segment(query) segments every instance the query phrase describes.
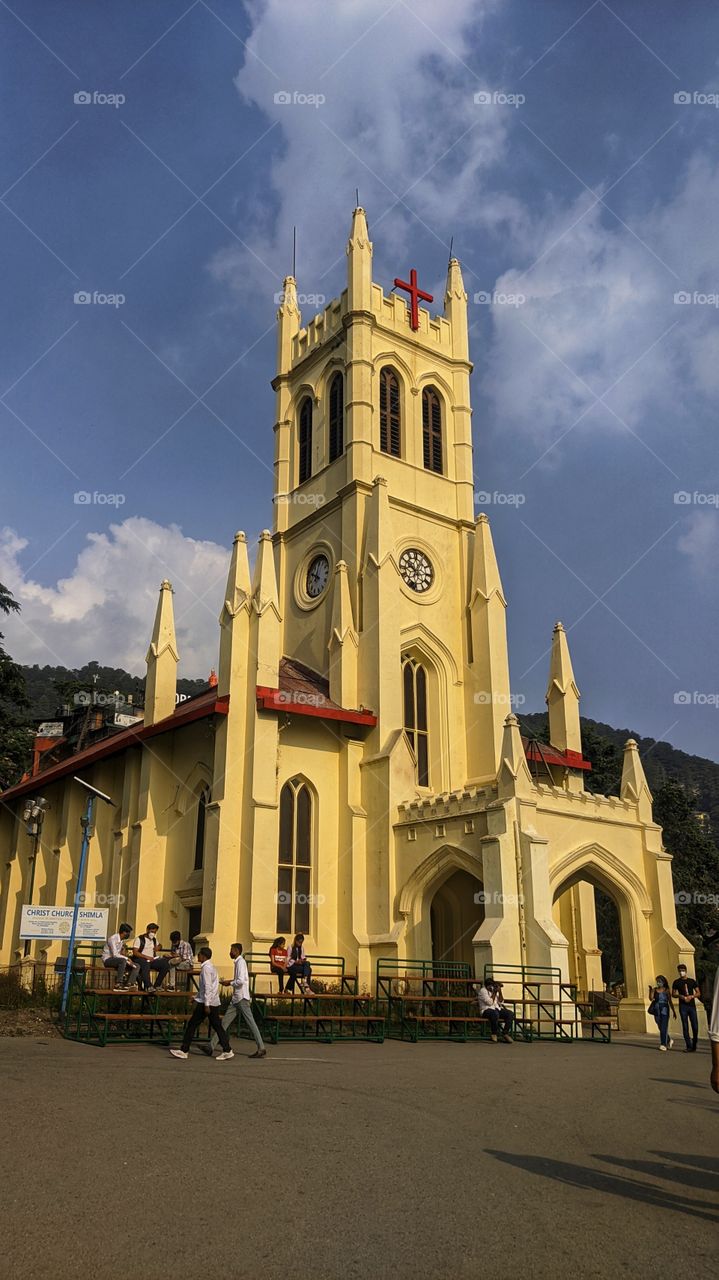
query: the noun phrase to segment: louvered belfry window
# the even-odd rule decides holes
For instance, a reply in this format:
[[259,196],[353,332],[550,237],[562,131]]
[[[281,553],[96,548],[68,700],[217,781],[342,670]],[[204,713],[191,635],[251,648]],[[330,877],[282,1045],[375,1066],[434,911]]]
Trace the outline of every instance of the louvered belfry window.
[[401,457],[401,426],[399,377],[391,367],[384,367],[380,373],[380,450],[395,457]]
[[344,418],[344,382],[342,373],[338,372],[332,378],[329,391],[329,461],[333,462],[342,454],[344,446],[343,432]]
[[423,460],[425,469],[431,470],[439,474],[443,474],[442,431],[441,404],[436,390],[432,387],[424,388],[422,396],[423,444]]
[[312,400],[308,395],[301,403],[299,418],[299,483],[302,483],[310,478],[312,469]]

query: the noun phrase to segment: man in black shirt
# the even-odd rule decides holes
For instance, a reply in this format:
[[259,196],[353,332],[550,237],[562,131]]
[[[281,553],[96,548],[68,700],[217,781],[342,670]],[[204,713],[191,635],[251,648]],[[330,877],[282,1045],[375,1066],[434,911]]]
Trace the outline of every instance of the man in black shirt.
[[672,989],[672,995],[677,998],[687,1053],[696,1051],[698,1034],[698,1020],[696,1003],[701,997],[700,987],[694,978],[688,976],[686,965],[679,965],[677,970],[678,976],[675,980]]

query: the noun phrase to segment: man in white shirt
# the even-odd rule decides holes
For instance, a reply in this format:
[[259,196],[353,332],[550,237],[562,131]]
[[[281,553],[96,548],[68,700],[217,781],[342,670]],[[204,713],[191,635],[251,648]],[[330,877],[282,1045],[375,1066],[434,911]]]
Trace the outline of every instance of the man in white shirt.
[[500,1021],[503,1026],[502,1040],[507,1043],[513,1043],[510,1033],[513,1021],[513,1012],[503,1004],[501,985],[486,979],[479,989],[477,994],[480,1017],[485,1018],[490,1022],[491,1033],[490,1038],[493,1043],[498,1042],[498,1034]]
[[[242,1017],[249,1028],[257,1046],[256,1052],[249,1057],[258,1058],[266,1057],[266,1049],[252,1013],[250,997],[249,976],[246,962],[242,954],[243,948],[241,943],[237,942],[230,947],[230,956],[234,962],[234,974],[232,980],[222,980],[222,985],[232,987],[231,1002],[222,1020],[222,1025],[226,1032],[236,1019],[238,1023],[237,1032],[239,1036],[240,1018]],[[214,1033],[211,1038],[209,1052],[214,1052],[219,1037]]]
[[201,947],[198,954],[201,964],[198,993],[194,996],[195,1008],[185,1027],[181,1048],[169,1050],[172,1056],[181,1059],[188,1059],[189,1050],[197,1028],[208,1017],[211,1029],[216,1033],[223,1050],[218,1056],[217,1061],[223,1061],[235,1057],[219,1015],[220,1000],[218,975],[215,967],[211,962],[213,953],[209,947]]
[[158,954],[159,946],[157,939],[158,923],[152,922],[147,925],[144,933],[134,939],[132,951],[133,959],[140,971],[140,987],[147,991],[152,990],[151,977],[151,971],[155,971],[157,975],[154,986],[155,992],[159,989],[170,967],[168,958]]
[[709,1023],[709,1036],[712,1059],[712,1067],[710,1077],[710,1083],[715,1092],[719,1093],[719,966],[715,975],[712,1006]]
[[[140,968],[125,953],[125,945],[133,930],[132,925],[121,922],[118,932],[108,937],[102,952],[102,961],[105,968],[116,970],[115,991],[125,990],[131,985],[135,985],[135,977]],[[129,967],[129,971],[126,978],[126,971]]]
[[[167,985],[169,990],[176,990],[176,976],[177,972],[191,973],[194,967],[195,959],[191,944],[182,938],[180,931],[173,931],[170,935],[171,952],[169,958],[170,971]],[[190,980],[186,980],[188,987]]]

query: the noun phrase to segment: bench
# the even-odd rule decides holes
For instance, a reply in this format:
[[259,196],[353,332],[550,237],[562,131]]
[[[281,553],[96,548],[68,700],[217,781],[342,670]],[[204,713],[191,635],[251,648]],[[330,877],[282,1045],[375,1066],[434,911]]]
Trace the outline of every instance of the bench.
[[128,1040],[155,1039],[153,1032],[154,1023],[160,1024],[160,1028],[167,1030],[163,1038],[169,1045],[172,1037],[171,1033],[175,1025],[184,1025],[187,1020],[186,1015],[181,1013],[171,1014],[162,1014],[150,1012],[136,1014],[124,1012],[94,1012],[91,1016],[91,1022],[96,1025],[100,1045],[106,1046],[108,1042],[108,1034],[113,1024],[131,1024],[137,1027],[141,1024],[149,1025],[149,1032],[146,1036],[125,1034],[117,1038]]
[[614,1027],[614,1019],[610,1016],[601,1016],[597,1017],[582,1017],[582,1029],[591,1028],[591,1040],[597,1039],[601,1042],[610,1044],[612,1031]]
[[[359,1039],[382,1043],[385,1037],[385,1021],[382,1015],[305,1014],[293,1015],[268,1015],[262,1022],[261,1029],[273,1045],[279,1043],[280,1039],[313,1039],[332,1044],[337,1039]],[[342,1032],[346,1028],[352,1033],[348,1036],[343,1036]],[[283,1030],[290,1034],[282,1035]],[[356,1034],[361,1030],[363,1034]]]
[[[420,1037],[421,1029],[427,1026],[431,1029],[427,1038],[447,1039],[465,1042],[471,1037],[468,1028],[475,1029],[476,1035],[472,1038],[487,1039],[491,1036],[491,1023],[484,1017],[458,1014],[436,1015],[412,1014],[408,1016],[403,1013],[401,1019],[401,1038],[404,1039],[407,1032],[411,1042],[416,1043]],[[515,1018],[510,1034],[515,1038],[513,1033],[520,1032],[523,1039],[532,1041],[532,1028],[529,1020]]]

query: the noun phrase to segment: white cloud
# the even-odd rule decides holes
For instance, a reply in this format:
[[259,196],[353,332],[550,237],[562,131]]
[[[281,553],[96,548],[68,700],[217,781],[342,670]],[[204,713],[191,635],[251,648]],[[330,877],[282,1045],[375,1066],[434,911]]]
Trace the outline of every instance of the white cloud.
[[176,627],[180,655],[179,674],[190,678],[205,677],[217,662],[219,632],[217,623],[229,561],[229,551],[216,543],[187,538],[176,524],[165,527],[146,518],[133,517],[109,526],[108,533],[89,533],[70,575],[47,587],[23,571],[23,563],[32,559],[29,541],[11,529],[0,530],[0,580],[10,589],[21,606],[21,614],[2,619],[7,649],[18,662],[77,667],[94,658],[102,664],[121,666],[134,674],[142,674],[156,607],[160,580],[167,576],[173,583]]
[[691,568],[697,577],[709,580],[714,590],[719,566],[719,513],[715,505],[709,510],[694,511],[689,517],[684,531],[678,539],[678,549],[687,556]]
[[[381,222],[381,240],[376,236],[376,252],[397,258],[405,252],[408,237],[426,233],[413,213],[445,243],[451,219],[477,226],[492,218],[513,218],[519,208],[505,198],[500,211],[483,201],[483,174],[503,155],[513,110],[510,106],[476,106],[472,94],[486,86],[472,51],[483,16],[496,7],[496,0],[457,0],[441,9],[434,0],[397,1],[365,0],[328,7],[326,0],[306,0],[300,5],[270,0],[250,6],[254,21],[243,65],[235,81],[242,98],[279,126],[283,145],[264,177],[254,228],[242,232],[262,262],[290,266],[293,225],[297,224],[299,241],[298,275],[304,292],[329,292],[323,277],[333,253],[343,260],[343,234],[348,230],[356,185],[370,217],[370,230]],[[248,296],[250,279],[265,296],[274,293],[278,284],[251,253],[233,245],[214,258],[213,271]],[[324,95],[321,106],[275,102],[275,93]],[[410,209],[400,204],[387,213],[401,195]]]
[[585,409],[591,411],[593,427],[620,427],[605,407],[592,407],[594,396],[607,392],[606,402],[630,427],[648,432],[670,412],[677,422],[691,420],[698,400],[708,402],[717,392],[716,308],[702,304],[676,305],[674,295],[679,291],[715,293],[719,287],[710,213],[719,200],[719,167],[701,155],[693,156],[671,197],[644,214],[626,217],[634,235],[584,193],[574,205],[534,223],[526,263],[505,273],[497,282],[497,291],[525,294],[526,302],[521,307],[495,306],[492,311],[493,330],[486,387],[502,424],[552,441],[569,428]]

